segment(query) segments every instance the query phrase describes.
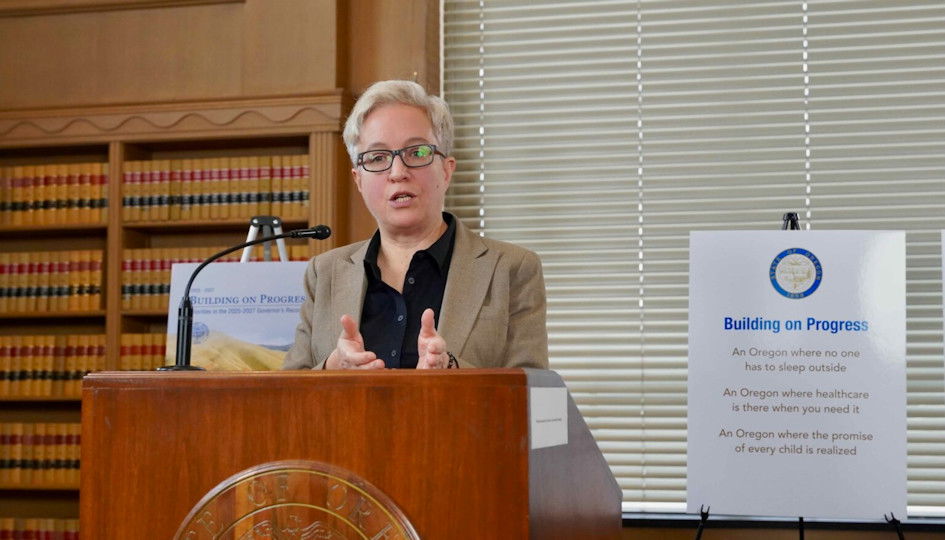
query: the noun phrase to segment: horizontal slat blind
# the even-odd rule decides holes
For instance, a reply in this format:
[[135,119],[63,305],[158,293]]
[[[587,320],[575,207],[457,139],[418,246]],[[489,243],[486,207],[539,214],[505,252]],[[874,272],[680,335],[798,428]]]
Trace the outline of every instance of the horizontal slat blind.
[[908,241],[909,504],[911,514],[945,514],[945,405],[943,401],[941,259],[938,231],[945,226],[945,8],[934,2],[821,2],[775,1],[744,3],[710,1],[492,2],[447,0],[444,7],[444,93],[456,118],[458,170],[447,203],[451,210],[483,234],[525,245],[542,255],[548,290],[551,367],[563,375],[621,485],[627,510],[685,511],[688,237],[690,230],[776,229],[785,210],[799,210],[805,226],[821,229],[906,229]]
[[809,3],[810,69],[811,91],[810,107],[812,156],[811,225],[818,229],[905,229],[907,241],[907,342],[908,502],[912,513],[945,515],[945,408],[943,404],[943,355],[941,230],[945,229],[945,6],[942,2],[822,1]]

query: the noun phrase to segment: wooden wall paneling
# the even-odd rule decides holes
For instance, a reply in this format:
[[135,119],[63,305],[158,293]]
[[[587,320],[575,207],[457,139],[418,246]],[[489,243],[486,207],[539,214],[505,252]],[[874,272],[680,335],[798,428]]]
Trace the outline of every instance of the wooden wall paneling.
[[338,0],[249,0],[242,9],[243,26],[241,95],[263,95],[296,94],[340,87],[336,76]]
[[394,0],[351,0],[348,4],[348,32],[350,39],[347,55],[347,88],[358,94],[372,83],[379,80],[396,79],[415,80],[431,92],[439,93],[440,85],[439,60],[439,2],[435,0],[420,0],[405,2]]
[[339,129],[343,99],[341,90],[330,89],[303,95],[258,97],[207,101],[183,101],[121,105],[0,111],[0,145],[10,148],[43,145],[97,143],[119,141],[128,142],[213,139],[220,140],[232,138],[303,136],[314,131],[334,131]]
[[0,17],[0,35],[5,43],[18,43],[17,47],[0,47],[0,80],[16,82],[0,86],[0,110],[125,103],[140,103],[250,97],[260,95],[285,95],[323,91],[339,87],[335,74],[337,29],[336,0],[248,0],[235,3],[169,3],[154,2],[146,8],[17,17]]
[[164,7],[173,7],[206,4],[243,2],[246,0],[0,0],[0,17],[48,15],[54,14],[99,11],[107,11]]

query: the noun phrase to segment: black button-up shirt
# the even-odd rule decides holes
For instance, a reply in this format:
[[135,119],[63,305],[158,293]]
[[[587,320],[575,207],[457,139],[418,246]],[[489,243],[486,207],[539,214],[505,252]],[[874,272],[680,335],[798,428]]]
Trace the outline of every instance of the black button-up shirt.
[[418,251],[413,255],[405,277],[401,293],[384,282],[377,262],[381,242],[379,231],[372,237],[365,256],[364,265],[368,283],[360,323],[360,331],[365,343],[365,350],[371,351],[384,360],[386,368],[416,368],[418,361],[417,341],[421,324],[421,315],[425,309],[432,308],[438,323],[455,239],[455,217],[445,212],[442,216],[449,227],[438,240],[427,249]]

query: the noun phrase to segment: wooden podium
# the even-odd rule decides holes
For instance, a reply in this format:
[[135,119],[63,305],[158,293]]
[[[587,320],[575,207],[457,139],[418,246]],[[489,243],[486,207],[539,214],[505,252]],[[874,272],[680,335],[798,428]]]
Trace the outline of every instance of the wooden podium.
[[[401,513],[422,539],[490,538],[620,538],[622,494],[573,401],[560,390],[549,393],[567,401],[567,443],[534,449],[531,438],[539,401],[530,397],[550,394],[542,388],[564,388],[560,376],[548,370],[483,370],[343,372],[115,372],[90,374],[83,381],[80,529],[84,538],[109,539],[150,538],[303,538],[302,524],[273,533],[274,514],[292,504],[309,512],[326,511],[348,524]],[[293,484],[298,461],[326,464],[333,473],[311,472],[306,478],[333,478],[350,472],[348,479],[311,481],[299,491]],[[340,493],[361,485],[360,480],[377,489],[347,506]],[[365,529],[348,537],[401,538],[392,528],[369,531]],[[257,523],[256,529],[240,533],[246,523]],[[242,529],[224,525],[242,518]],[[193,529],[181,527],[190,518]]]

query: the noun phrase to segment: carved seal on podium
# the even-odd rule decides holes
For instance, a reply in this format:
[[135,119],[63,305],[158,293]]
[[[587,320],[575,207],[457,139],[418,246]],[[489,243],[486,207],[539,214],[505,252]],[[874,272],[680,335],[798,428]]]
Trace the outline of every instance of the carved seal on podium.
[[192,509],[177,531],[174,540],[262,540],[328,540],[357,539],[413,540],[420,538],[401,510],[379,489],[345,469],[314,461],[293,460],[265,463],[237,473],[216,486]]

